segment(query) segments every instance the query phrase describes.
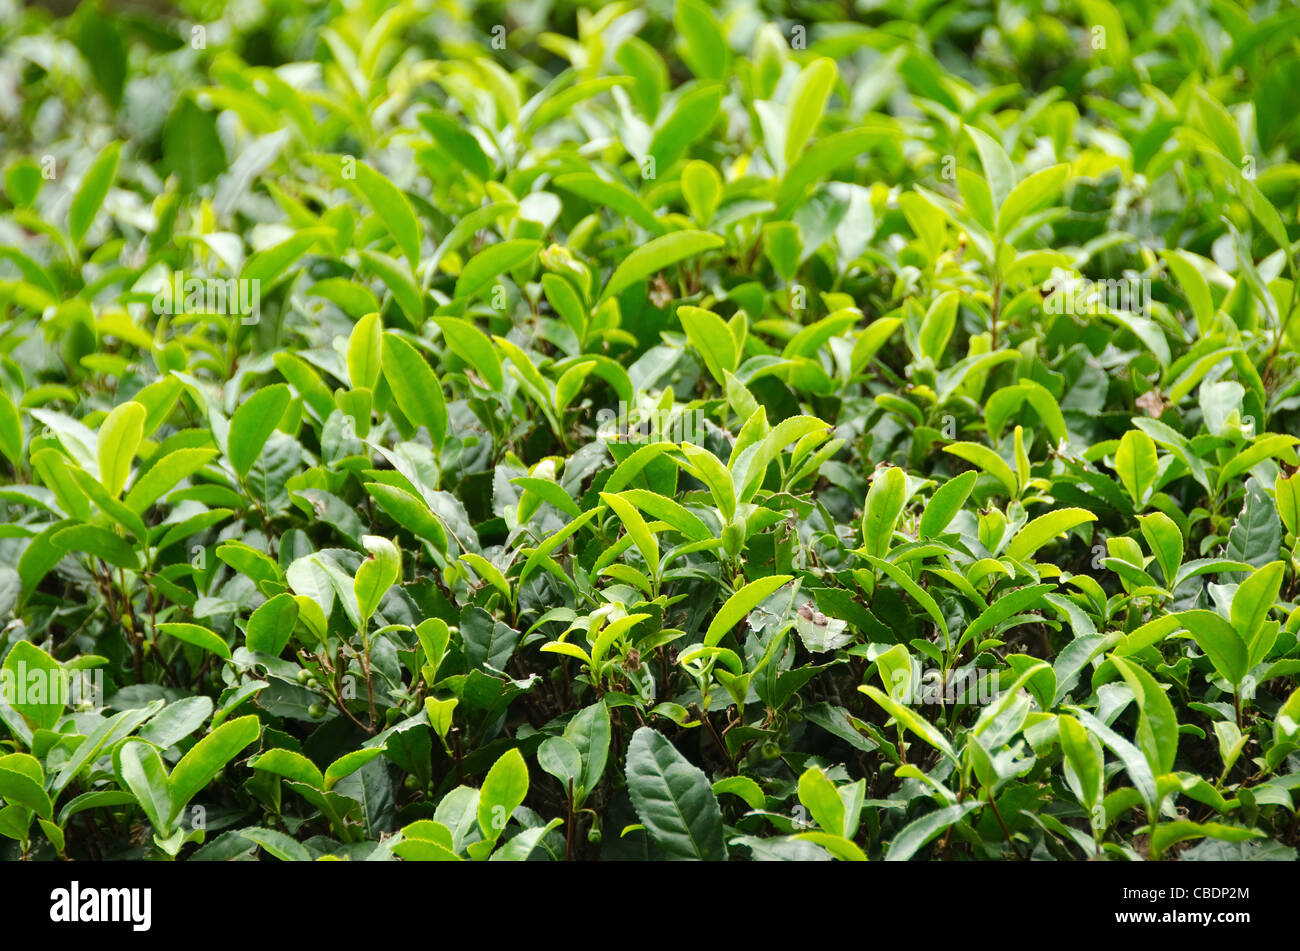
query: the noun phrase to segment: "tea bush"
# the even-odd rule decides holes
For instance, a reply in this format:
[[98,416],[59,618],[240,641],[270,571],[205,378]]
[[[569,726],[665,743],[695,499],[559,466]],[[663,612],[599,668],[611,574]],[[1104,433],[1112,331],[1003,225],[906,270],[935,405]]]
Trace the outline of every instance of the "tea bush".
[[84,4],[66,17],[0,2],[0,627],[0,825],[8,858],[353,859],[1118,859],[1295,858],[1300,757],[1300,528],[1297,232],[1300,13],[1284,2],[1109,0],[988,5],[891,0],[859,5],[722,3],[577,4],[272,0],[236,5],[190,0],[162,13]]

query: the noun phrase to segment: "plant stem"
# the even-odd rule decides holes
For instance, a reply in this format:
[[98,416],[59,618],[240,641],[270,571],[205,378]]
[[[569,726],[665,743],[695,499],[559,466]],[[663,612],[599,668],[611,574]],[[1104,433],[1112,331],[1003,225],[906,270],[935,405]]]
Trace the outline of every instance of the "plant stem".
[[998,808],[992,791],[990,791],[988,800],[997,821],[1016,854],[1022,860],[1026,860],[1027,856],[1021,851],[1019,844],[1014,839]]
[[1001,303],[1001,277],[1000,272],[995,271],[992,292],[991,317],[991,350],[995,351],[998,346],[998,325]]
[[565,857],[566,861],[572,860],[574,816],[574,798],[573,779],[569,777],[568,784],[568,818],[566,826],[566,848]]

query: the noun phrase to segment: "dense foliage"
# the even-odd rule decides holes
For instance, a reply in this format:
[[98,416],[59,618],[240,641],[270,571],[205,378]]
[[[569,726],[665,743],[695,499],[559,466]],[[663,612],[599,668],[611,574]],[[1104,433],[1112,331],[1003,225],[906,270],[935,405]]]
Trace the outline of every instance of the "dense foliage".
[[901,0],[852,5],[674,2],[591,4],[273,0],[129,14],[87,4],[65,17],[0,1],[0,800],[8,858],[548,859],[1295,858],[1300,777],[1299,314],[1295,274],[1300,10],[1280,2],[1097,0],[987,4]]

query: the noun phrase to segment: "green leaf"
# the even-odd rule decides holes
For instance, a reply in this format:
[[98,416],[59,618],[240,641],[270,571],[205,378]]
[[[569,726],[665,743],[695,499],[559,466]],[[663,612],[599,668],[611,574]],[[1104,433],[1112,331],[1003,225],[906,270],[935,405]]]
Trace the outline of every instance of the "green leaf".
[[42,187],[43,179],[40,166],[29,158],[21,158],[12,162],[4,170],[4,189],[11,203],[17,208],[28,208],[33,204]]
[[1161,568],[1166,586],[1172,589],[1178,576],[1184,549],[1184,540],[1178,525],[1168,515],[1158,512],[1138,517],[1142,534]]
[[836,858],[843,861],[868,861],[867,857],[855,843],[846,838],[816,831],[797,833],[794,838],[803,841],[807,841],[819,846],[829,852]]
[[76,25],[72,38],[88,64],[97,85],[113,109],[121,107],[129,69],[129,51],[119,22],[113,17],[105,15],[92,4],[82,4],[75,17]]
[[1246,644],[1233,625],[1211,610],[1197,609],[1176,613],[1179,622],[1191,635],[1193,639],[1210,660],[1217,672],[1234,687],[1241,684],[1249,670],[1248,664],[1249,652]]
[[1111,659],[1136,697],[1141,714],[1137,737],[1139,745],[1156,775],[1164,775],[1173,769],[1179,738],[1178,723],[1172,703],[1152,675],[1136,664],[1112,655]]
[[985,132],[968,124],[964,129],[976,146],[995,208],[1002,209],[1006,203],[1015,183],[1015,172],[1010,160],[1001,145]]
[[[55,799],[90,764],[94,762],[104,748],[112,743],[117,743],[137,726],[160,710],[163,705],[162,701],[155,701],[144,707],[121,712],[115,716],[105,720],[78,745],[76,750],[60,768],[50,784],[50,791]],[[61,816],[60,823],[65,822],[65,818]]]
[[435,674],[446,654],[451,635],[449,624],[437,617],[426,619],[416,626],[415,632],[419,643],[424,653],[424,664],[432,668]]
[[695,75],[703,79],[721,80],[728,75],[730,64],[730,52],[722,32],[708,4],[700,0],[677,0],[673,18],[673,25],[682,42],[682,57]]
[[182,191],[188,193],[213,180],[227,169],[227,159],[223,143],[217,129],[215,113],[203,109],[195,102],[193,94],[180,95],[163,128],[163,154],[165,167],[178,176]]
[[713,166],[705,162],[696,160],[688,163],[683,170],[681,177],[681,186],[684,198],[697,224],[707,226],[712,219],[723,193],[723,183],[721,177]]
[[430,133],[441,148],[468,171],[483,181],[492,177],[492,163],[472,133],[465,129],[449,114],[437,112],[425,112],[418,116],[418,120]]
[[1022,380],[1014,385],[1000,388],[987,401],[985,410],[989,435],[994,439],[1000,439],[1007,419],[1021,409],[1024,403],[1028,402],[1045,426],[1055,444],[1068,440],[1069,436],[1064,417],[1057,401],[1046,387],[1032,380]]
[[511,597],[511,588],[509,582],[501,571],[494,565],[478,554],[470,552],[461,555],[460,560],[471,566],[479,575],[501,593],[503,597],[509,601]]
[[629,92],[640,111],[649,120],[658,115],[660,102],[669,82],[668,70],[659,52],[648,43],[635,36],[629,36],[619,47],[615,58],[621,68],[633,78],[634,83]]
[[259,827],[247,827],[235,833],[243,839],[256,844],[279,861],[312,861],[312,855],[307,848],[288,835],[277,830]]
[[1042,210],[1057,197],[1069,175],[1069,165],[1057,164],[1040,170],[1030,175],[1013,187],[1002,203],[997,216],[997,234],[1005,236],[1024,219]]
[[118,747],[114,754],[114,766],[118,781],[132,793],[150,821],[156,834],[164,837],[170,834],[174,823],[174,816],[178,809],[164,764],[157,750],[146,742],[136,739],[132,739]]
[[1178,282],[1192,310],[1198,330],[1203,337],[1209,334],[1214,326],[1215,308],[1210,288],[1200,268],[1196,265],[1197,256],[1189,252],[1175,249],[1169,249],[1161,252],[1161,256]]
[[500,392],[505,388],[501,360],[488,337],[470,322],[456,318],[434,317],[435,321],[441,330],[446,343],[453,353],[476,371],[493,391]]
[[602,664],[611,647],[629,630],[650,615],[643,613],[638,613],[625,616],[601,628],[592,643],[591,656],[592,664],[597,666]]
[[382,363],[384,377],[404,415],[415,425],[426,427],[435,446],[441,448],[446,435],[447,417],[444,396],[437,378],[423,356],[406,341],[392,333],[385,333],[382,342]]
[[366,622],[373,616],[386,592],[400,579],[401,571],[400,552],[391,540],[377,536],[365,535],[361,540],[369,555],[358,568],[354,581],[353,588],[361,618]]
[[228,456],[232,466],[241,479],[246,478],[287,409],[292,399],[291,391],[286,384],[275,384],[260,389],[240,405],[231,418],[229,431]]
[[1300,440],[1290,435],[1271,435],[1262,437],[1254,442],[1250,447],[1237,454],[1222,467],[1216,488],[1219,492],[1234,479],[1265,460],[1277,456],[1290,463],[1296,458],[1292,447]]
[[[1280,248],[1289,252],[1290,244],[1282,217],[1277,210],[1255,183],[1244,175],[1232,159],[1210,148],[1200,148],[1199,153],[1213,170],[1224,180],[1231,183],[1241,202]],[[1226,111],[1199,89],[1200,97],[1198,101],[1199,115],[1203,119],[1217,112],[1221,116],[1226,116]],[[1239,151],[1240,143],[1230,117],[1223,120],[1224,132],[1221,138],[1233,137],[1232,150]]]
[[946,481],[939,486],[926,504],[921,516],[918,535],[921,539],[930,538],[943,532],[950,524],[965,503],[978,477],[974,471],[967,471]]
[[519,581],[521,587],[544,560],[549,560],[552,553],[557,549],[584,525],[604,510],[604,506],[599,506],[585,512],[548,538],[529,556],[520,572]]
[[459,300],[473,295],[497,279],[499,275],[520,266],[533,257],[540,248],[540,241],[525,239],[515,239],[488,246],[468,261],[458,277],[453,296]]
[[872,685],[860,685],[857,689],[872,699],[901,726],[915,734],[931,746],[951,759],[956,761],[956,754],[946,737],[930,723],[919,716],[910,709]]
[[246,643],[249,650],[277,657],[283,652],[288,643],[298,619],[299,607],[292,594],[283,593],[267,600],[253,612],[248,622],[246,633]]
[[1139,626],[1124,636],[1114,650],[1115,655],[1126,656],[1163,642],[1170,634],[1179,629],[1179,622],[1176,616],[1164,615]]
[[61,717],[64,709],[63,699],[66,694],[66,677],[63,666],[47,653],[29,641],[18,640],[8,652],[0,669],[4,673],[0,683],[0,697],[38,729],[53,729]]
[[1115,468],[1122,484],[1137,507],[1143,507],[1158,475],[1158,461],[1155,445],[1150,436],[1140,430],[1128,430],[1121,439],[1115,454]]
[[163,750],[175,746],[200,728],[213,714],[214,702],[206,696],[190,696],[170,703],[149,720],[138,735]]
[[876,569],[883,572],[923,608],[942,633],[946,644],[949,640],[949,629],[943,614],[932,596],[922,588],[898,565],[871,555],[864,555],[867,561]]
[[485,839],[494,842],[498,840],[515,809],[522,804],[529,787],[529,779],[526,761],[517,749],[511,749],[497,760],[489,771],[480,790],[477,812],[478,825]]
[[1253,479],[1247,479],[1245,501],[1239,514],[1228,533],[1228,543],[1224,551],[1226,558],[1232,561],[1241,562],[1260,568],[1278,558],[1282,535],[1280,522],[1274,505],[1261,485]]
[[359,319],[354,326],[347,345],[346,358],[349,378],[353,388],[363,388],[373,391],[378,383],[381,369],[381,350],[383,335],[382,321],[378,313],[370,313]]
[[1040,548],[1058,536],[1082,524],[1096,520],[1096,516],[1088,510],[1079,508],[1063,508],[1035,518],[1018,531],[1007,546],[1006,555],[1012,559],[1020,560],[1028,558]]
[[328,791],[332,789],[343,779],[355,773],[364,767],[368,763],[383,754],[382,748],[376,747],[367,747],[347,752],[335,759],[326,769],[323,779],[323,788]]
[[409,266],[377,251],[363,250],[360,254],[360,259],[367,269],[378,276],[384,283],[412,327],[417,327],[424,321],[424,294],[415,279]]
[[23,432],[20,412],[7,394],[0,392],[0,454],[9,460],[14,469],[18,469],[21,461],[23,445]]
[[134,547],[114,533],[92,525],[75,525],[55,532],[52,538],[54,546],[65,551],[78,551],[88,553],[112,565],[134,571],[140,568],[139,557]]
[[1230,621],[1244,643],[1250,644],[1263,626],[1279,595],[1286,565],[1281,561],[1276,561],[1257,570],[1242,581],[1232,599],[1230,610]]
[[725,384],[726,373],[735,373],[739,357],[735,340],[725,322],[713,312],[693,306],[678,307],[677,313],[688,340],[698,356],[703,360],[710,373],[719,384]]
[[421,235],[419,223],[406,196],[384,176],[363,162],[356,162],[355,167],[357,189],[384,225],[413,269],[419,265]]
[[527,861],[545,836],[563,824],[563,820],[557,817],[552,819],[545,825],[528,828],[513,837],[505,843],[490,856],[490,861],[509,861],[520,862]]
[[407,861],[462,861],[461,857],[450,848],[440,842],[412,837],[399,842],[393,847],[394,854]]
[[972,622],[961,635],[958,644],[959,648],[972,641],[978,642],[978,638],[985,633],[994,629],[1005,620],[1034,606],[1045,603],[1043,596],[1054,587],[1049,584],[1039,584],[1024,587],[1001,595]]
[[641,726],[633,735],[627,754],[627,775],[628,791],[638,817],[656,846],[669,860],[725,861],[728,857],[723,835],[723,824],[718,801],[705,774],[681,755],[666,738],[651,728]]
[[618,495],[602,492],[599,496],[613,511],[627,533],[634,541],[646,562],[652,578],[658,578],[660,553],[657,540],[640,514],[630,502]]
[[1057,716],[1058,733],[1063,753],[1077,783],[1082,805],[1091,812],[1092,808],[1101,801],[1105,787],[1104,757],[1099,744],[1074,717],[1064,713]]
[[466,662],[472,668],[502,670],[510,660],[519,640],[518,632],[503,622],[495,619],[488,611],[474,606],[469,606],[462,610],[460,626]]
[[708,541],[714,538],[712,531],[702,520],[678,503],[657,493],[641,489],[628,489],[619,493],[622,497],[650,515],[666,523],[692,541]]
[[682,443],[681,448],[686,458],[690,473],[699,478],[707,487],[725,522],[731,522],[736,513],[736,497],[735,488],[731,473],[717,458],[712,452],[689,443]]
[[820,57],[809,64],[800,72],[790,95],[784,157],[787,168],[798,158],[823,116],[827,100],[838,78],[838,69],[834,60],[826,57]]
[[241,272],[241,280],[266,285],[274,283],[300,258],[320,240],[333,233],[328,228],[308,228],[299,231],[283,241],[249,256]]
[[948,806],[918,818],[904,827],[892,841],[884,857],[885,861],[907,861],[941,832],[962,819],[966,814],[979,805],[979,801],[968,801],[958,804]]
[[808,810],[821,829],[832,835],[844,837],[845,833],[845,807],[835,786],[820,768],[814,766],[804,771],[798,779],[798,799]]
[[611,276],[601,295],[601,300],[618,295],[625,289],[657,272],[683,260],[694,257],[723,245],[723,239],[707,232],[686,230],[660,236],[638,247],[625,257]]
[[913,659],[905,644],[897,644],[876,657],[877,673],[890,696],[902,703],[908,702],[913,695]]
[[262,770],[298,782],[304,783],[315,788],[323,789],[325,780],[319,768],[303,755],[288,749],[277,748],[269,750],[250,761],[249,766],[256,770]]
[[448,545],[446,530],[424,500],[401,488],[377,483],[365,483],[364,487],[382,510],[395,520],[397,524],[404,527],[420,538],[429,540],[437,551],[446,552]]
[[766,802],[766,797],[758,783],[747,776],[739,775],[726,777],[713,783],[712,788],[716,796],[727,794],[735,795],[743,801],[751,809],[762,809]]
[[181,641],[191,644],[227,660],[231,659],[231,653],[228,645],[220,636],[207,628],[195,624],[183,622],[164,622],[157,625],[158,632]]
[[138,477],[124,498],[124,503],[133,511],[142,516],[160,498],[180,482],[198,472],[218,455],[216,450],[205,448],[178,448],[150,465],[143,475]]
[[582,775],[582,760],[578,749],[564,737],[547,737],[538,748],[537,753],[538,765],[546,772],[557,779],[567,794],[571,783],[575,789],[580,782]]
[[597,702],[577,712],[566,726],[563,735],[580,753],[583,765],[581,789],[577,804],[581,806],[585,799],[593,793],[605,770],[611,739],[611,723],[608,707],[602,702]]
[[849,129],[824,136],[807,148],[789,168],[782,177],[775,201],[781,215],[792,211],[792,206],[802,198],[808,186],[843,166],[851,165],[864,153],[892,137],[893,131],[874,127]]
[[876,557],[883,558],[892,546],[894,528],[903,510],[907,493],[907,478],[903,470],[896,466],[890,466],[876,471],[866,497],[862,526],[865,552]]
[[20,806],[47,820],[52,818],[53,807],[49,797],[38,781],[23,773],[6,767],[5,758],[0,760],[0,799],[4,799],[7,803]]
[[946,291],[938,296],[927,310],[917,337],[917,345],[921,355],[939,363],[955,328],[960,296],[957,291]]
[[445,744],[453,722],[454,711],[459,702],[456,698],[441,701],[428,696],[425,700],[426,714],[430,724],[434,731]]
[[1158,793],[1156,781],[1148,761],[1138,748],[1087,711],[1072,706],[1069,711],[1078,719],[1085,729],[1116,754],[1121,760],[1127,773],[1147,811],[1149,817],[1153,815],[1157,804]]
[[783,420],[753,445],[744,449],[732,458],[733,483],[741,488],[737,499],[749,503],[761,486],[769,466],[791,445],[819,434],[810,445],[825,438],[830,428],[824,421],[810,415],[796,415]]
[[97,454],[101,483],[112,498],[119,497],[129,476],[131,465],[141,442],[146,412],[142,405],[132,400],[118,405],[106,418],[99,428]]
[[69,209],[69,234],[74,245],[80,246],[99,212],[116,177],[122,143],[115,141],[106,146],[99,154],[86,173]]
[[[718,116],[724,90],[720,84],[708,84],[694,87],[681,95],[672,111],[656,128],[650,142],[648,158],[654,163],[652,167],[655,174],[661,168],[666,169],[679,159],[691,145],[703,136],[714,124]],[[618,291],[607,292],[612,295]]]
[[172,822],[197,793],[203,790],[230,761],[259,737],[261,725],[256,716],[249,715],[225,722],[193,746],[176,765],[171,774]]
[[1007,490],[1008,495],[1014,498],[1018,495],[1018,482],[1016,474],[1006,462],[995,452],[987,447],[971,442],[956,442],[942,448],[947,452],[975,465],[997,479]]
[[772,575],[749,583],[731,595],[714,617],[704,636],[703,643],[707,646],[715,646],[742,620],[755,608],[793,578],[789,575]]
[[1213,822],[1199,823],[1188,820],[1179,820],[1171,822],[1159,823],[1152,837],[1152,850],[1157,855],[1163,854],[1168,848],[1176,843],[1196,838],[1208,837],[1231,842],[1238,842],[1265,837],[1263,830],[1253,829]]

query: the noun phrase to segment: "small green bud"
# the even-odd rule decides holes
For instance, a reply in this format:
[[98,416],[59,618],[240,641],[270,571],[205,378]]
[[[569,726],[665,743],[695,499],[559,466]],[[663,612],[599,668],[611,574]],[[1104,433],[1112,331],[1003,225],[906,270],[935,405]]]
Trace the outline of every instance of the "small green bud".
[[724,527],[722,537],[724,549],[730,558],[738,558],[744,546],[746,534],[744,525],[733,522]]

